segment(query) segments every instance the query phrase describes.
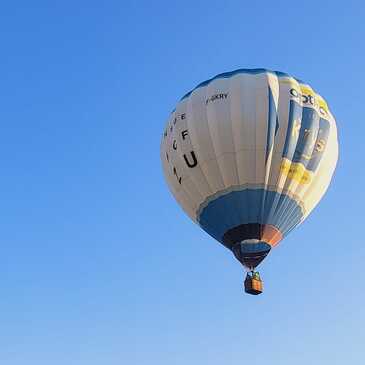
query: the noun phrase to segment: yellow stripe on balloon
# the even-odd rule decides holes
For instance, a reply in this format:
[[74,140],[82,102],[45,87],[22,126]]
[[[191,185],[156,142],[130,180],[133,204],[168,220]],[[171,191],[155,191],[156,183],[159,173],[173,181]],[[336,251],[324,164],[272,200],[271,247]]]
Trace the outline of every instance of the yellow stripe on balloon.
[[311,182],[313,175],[313,173],[306,169],[305,168],[302,163],[294,163],[289,160],[285,158],[283,158],[280,168],[281,174],[289,179],[294,180],[300,184],[303,185],[309,184]]

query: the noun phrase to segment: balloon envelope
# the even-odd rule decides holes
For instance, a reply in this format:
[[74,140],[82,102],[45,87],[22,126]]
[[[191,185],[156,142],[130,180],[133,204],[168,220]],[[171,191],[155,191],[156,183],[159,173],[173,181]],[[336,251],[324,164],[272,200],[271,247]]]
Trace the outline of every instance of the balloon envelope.
[[209,234],[232,251],[241,263],[251,269],[257,266],[276,245],[296,226],[304,220],[320,200],[328,187],[337,162],[338,150],[336,123],[325,100],[306,83],[284,73],[260,69],[242,69],[231,72],[220,74],[200,84],[181,99],[167,121],[161,144],[161,157],[165,178],[172,193],[185,212]]

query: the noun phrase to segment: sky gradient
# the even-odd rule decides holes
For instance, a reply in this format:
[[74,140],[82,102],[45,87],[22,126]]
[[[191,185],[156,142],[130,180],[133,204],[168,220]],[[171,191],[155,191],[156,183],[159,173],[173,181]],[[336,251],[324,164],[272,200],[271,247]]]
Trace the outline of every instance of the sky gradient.
[[[364,351],[365,302],[363,265],[365,242],[362,234],[365,199],[362,181],[365,177],[362,158],[365,132],[363,110],[365,7],[362,2],[294,2],[190,1],[178,2],[156,1],[73,1],[51,2],[34,0],[4,3],[0,16],[1,71],[0,148],[1,161],[0,282],[0,363],[8,365],[118,365],[250,364],[255,365],[362,364]],[[338,124],[340,158],[331,187],[319,205],[305,222],[288,236],[259,268],[266,285],[264,294],[257,297],[245,295],[242,288],[243,270],[231,253],[191,222],[175,202],[163,179],[159,154],[160,140],[166,119],[178,100],[200,82],[224,71],[260,67],[283,71],[310,83],[328,102]]]

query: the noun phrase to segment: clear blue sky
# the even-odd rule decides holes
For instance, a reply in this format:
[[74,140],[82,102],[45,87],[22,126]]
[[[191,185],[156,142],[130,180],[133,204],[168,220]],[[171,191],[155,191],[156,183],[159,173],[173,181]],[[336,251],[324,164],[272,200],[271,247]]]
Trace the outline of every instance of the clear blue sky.
[[[0,363],[8,365],[121,365],[251,364],[256,365],[361,364],[364,360],[365,327],[364,242],[364,182],[363,151],[365,130],[364,115],[364,6],[362,2],[272,1],[263,2],[221,1],[19,1],[3,3],[0,16],[1,72],[0,145],[1,164],[0,207]],[[194,225],[176,204],[163,179],[159,157],[160,138],[165,121],[178,99],[198,83],[218,73],[240,68],[264,67],[287,72],[307,81],[327,99],[339,123],[340,159],[333,182],[326,196],[305,223],[293,232],[260,268],[266,285],[264,294],[258,297],[245,296],[242,289],[243,271],[233,255]]]

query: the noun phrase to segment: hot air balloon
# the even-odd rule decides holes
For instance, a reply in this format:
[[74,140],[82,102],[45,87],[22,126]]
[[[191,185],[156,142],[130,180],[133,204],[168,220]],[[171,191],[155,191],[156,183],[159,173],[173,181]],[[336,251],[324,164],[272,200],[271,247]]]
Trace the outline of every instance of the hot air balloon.
[[240,69],[230,72],[222,73],[200,84],[181,98],[168,120],[163,133],[160,152],[164,175],[172,194],[189,217],[211,236],[230,250],[248,272],[245,282],[245,291],[252,294],[262,293],[262,282],[256,268],[289,232],[303,221],[318,203],[328,188],[337,163],[338,153],[337,130],[335,120],[325,100],[306,83],[285,73],[263,69]]

